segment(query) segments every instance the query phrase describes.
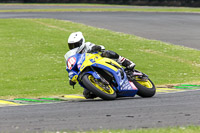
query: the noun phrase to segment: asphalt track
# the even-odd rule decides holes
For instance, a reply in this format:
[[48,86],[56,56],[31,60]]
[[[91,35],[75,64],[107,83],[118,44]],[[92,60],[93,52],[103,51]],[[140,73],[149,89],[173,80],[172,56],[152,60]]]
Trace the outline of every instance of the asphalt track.
[[200,98],[200,91],[186,91],[186,92],[163,94],[159,94],[152,98],[142,98],[138,97],[125,99],[121,99],[112,101],[90,100],[82,101],[72,101],[49,104],[30,105],[22,106],[4,107],[0,108],[0,128],[1,132],[26,132],[59,131],[77,130],[82,131],[86,130],[107,129],[124,129],[147,128],[160,127],[177,126],[200,125],[200,114],[199,116],[200,108],[199,100]]
[[0,18],[52,18],[71,21],[93,26],[101,28],[109,29],[114,31],[132,34],[150,39],[159,40],[170,43],[184,46],[200,50],[200,13],[162,13],[148,12],[150,13],[144,12],[44,12],[38,13],[31,12],[27,13],[0,13]]
[[[73,130],[78,130],[82,131],[84,130],[107,129],[124,129],[145,128],[160,127],[177,126],[200,125],[200,106],[199,102],[200,98],[200,91],[188,91],[186,92],[164,94],[158,94],[152,98],[144,98],[136,97],[134,98],[120,99],[112,101],[90,100],[78,101],[68,101],[56,103],[34,105],[20,106],[4,107],[0,108],[0,132],[35,132],[50,131]],[[0,13],[0,18],[53,18],[73,21],[90,25],[102,28],[110,29],[115,31],[128,33],[152,39],[160,40],[186,46],[193,48],[200,49],[199,43],[200,27],[200,14],[178,13],[125,13],[121,12],[113,13],[70,13],[64,12],[62,13]]]

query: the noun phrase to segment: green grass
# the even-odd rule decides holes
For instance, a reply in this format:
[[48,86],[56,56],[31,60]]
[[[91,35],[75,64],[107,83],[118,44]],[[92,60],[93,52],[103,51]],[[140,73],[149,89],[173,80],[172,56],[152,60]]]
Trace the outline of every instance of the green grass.
[[108,30],[96,28],[76,23],[52,19],[0,19],[0,46],[1,50],[0,55],[0,90],[1,88],[0,98],[27,97],[33,97],[48,96],[68,94],[82,93],[82,89],[76,85],[74,91],[68,84],[68,75],[65,69],[65,65],[64,54],[68,51],[67,40],[70,33],[76,31],[82,31],[87,41],[89,41],[99,45],[104,45],[106,49],[115,51],[121,55],[126,57],[135,62],[137,67],[135,67],[149,75],[156,85],[161,84],[181,83],[196,82],[200,82],[200,51],[184,47],[169,44],[158,41],[145,39],[137,36],[113,32]]
[[[115,5],[97,4],[0,4],[1,5],[10,5],[8,6],[17,5],[29,5],[36,6],[41,5],[52,6],[54,5],[59,6],[63,6],[63,9],[16,9],[4,10],[0,10],[0,12],[119,12],[117,11],[126,12],[190,12],[194,13],[194,12],[198,13],[200,12],[200,8],[196,8],[180,7],[154,7],[154,8],[146,6],[123,6]],[[78,6],[81,8],[65,8],[72,6]],[[90,7],[94,7],[95,8],[90,8]],[[106,8],[101,8],[104,7]],[[134,8],[129,8],[132,7]]]
[[[140,129],[128,130],[126,129],[122,130],[124,129],[116,130],[100,130],[80,132],[81,131],[75,131],[73,132],[67,131],[67,133],[199,133],[200,131],[200,126],[189,126],[187,127],[178,127],[168,128],[164,128],[148,129]],[[62,133],[66,133],[64,132],[59,132]]]

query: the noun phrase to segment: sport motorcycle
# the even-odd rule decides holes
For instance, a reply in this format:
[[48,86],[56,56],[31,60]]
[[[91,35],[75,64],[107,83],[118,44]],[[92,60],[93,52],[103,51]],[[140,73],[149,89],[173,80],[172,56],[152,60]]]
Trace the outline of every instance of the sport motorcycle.
[[156,91],[155,85],[154,84],[149,78],[147,75],[137,70],[130,70],[126,68],[123,67],[114,60],[109,58],[103,57],[99,54],[101,53],[95,52],[97,53],[88,53],[78,54],[78,53],[71,56],[66,55],[66,63],[67,65],[66,70],[68,71],[70,79],[74,82],[78,82],[82,87],[92,92],[95,96],[99,97],[104,100],[113,100],[117,98],[118,97],[133,97],[136,95],[138,95],[142,97],[151,97],[155,95]]

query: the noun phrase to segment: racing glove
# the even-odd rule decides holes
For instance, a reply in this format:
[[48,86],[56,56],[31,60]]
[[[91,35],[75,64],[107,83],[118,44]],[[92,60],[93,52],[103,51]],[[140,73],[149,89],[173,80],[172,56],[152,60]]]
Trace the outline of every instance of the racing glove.
[[102,52],[100,51],[105,50],[105,47],[101,45],[96,45],[92,47],[90,52],[92,53],[93,52]]

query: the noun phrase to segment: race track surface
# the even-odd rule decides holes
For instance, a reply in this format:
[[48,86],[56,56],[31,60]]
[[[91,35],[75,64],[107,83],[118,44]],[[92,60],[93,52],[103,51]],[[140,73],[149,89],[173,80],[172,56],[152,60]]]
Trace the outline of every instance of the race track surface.
[[199,116],[200,108],[199,100],[200,98],[200,91],[188,91],[184,92],[165,94],[159,94],[152,98],[142,98],[138,97],[111,101],[91,100],[64,102],[49,104],[32,105],[9,107],[4,107],[0,108],[0,126],[1,132],[5,131],[14,132],[31,131],[37,132],[46,131],[77,130],[82,131],[86,130],[107,129],[118,129],[123,128],[127,129],[144,128],[160,127],[177,126],[196,125],[200,125],[200,114]]
[[[78,130],[82,131],[84,130],[107,129],[118,129],[123,128],[127,129],[160,127],[177,126],[200,125],[200,106],[199,102],[200,96],[200,91],[196,90],[197,91],[189,91],[176,93],[158,94],[152,98],[142,98],[138,97],[132,98],[114,100],[114,101],[91,100],[71,101],[67,101],[56,103],[19,106],[5,107],[0,107],[0,132],[35,132],[50,131],[73,130]],[[200,14],[190,13],[151,13],[129,12],[97,12],[93,13],[87,12],[63,12],[61,13],[57,12],[55,13],[0,13],[0,18],[53,18],[72,21],[82,23],[93,26],[136,35],[146,38],[160,40],[197,49],[200,49]]]
[[150,39],[160,40],[162,41],[193,48],[196,49],[200,49],[200,20],[200,13],[156,13],[152,12],[146,13],[148,12],[60,12],[34,13],[28,12],[30,13],[0,13],[0,18],[53,18],[72,21],[101,28],[109,29],[114,31],[127,33],[132,34]]

